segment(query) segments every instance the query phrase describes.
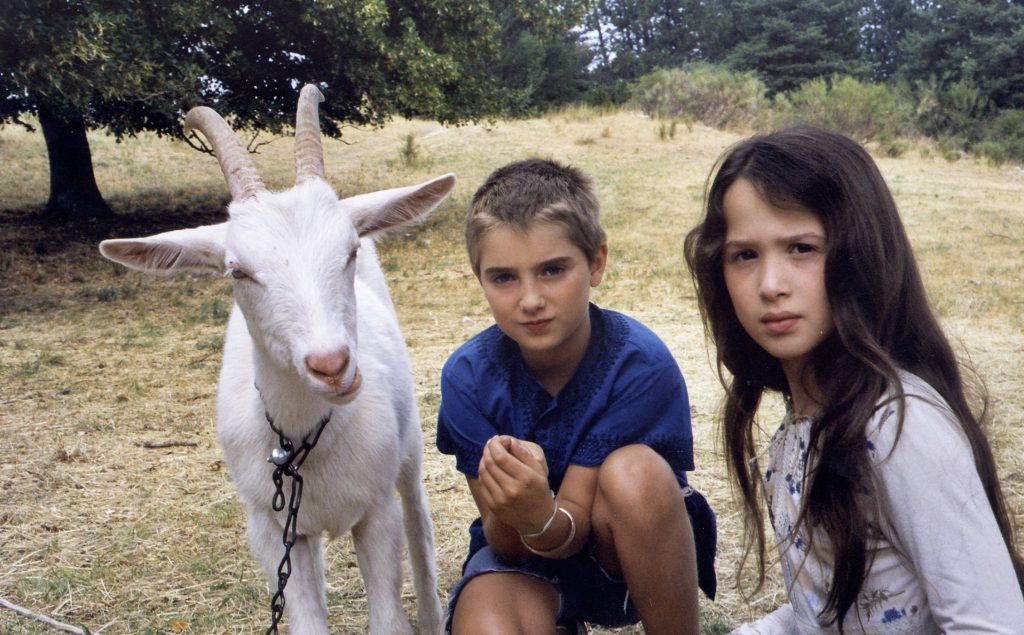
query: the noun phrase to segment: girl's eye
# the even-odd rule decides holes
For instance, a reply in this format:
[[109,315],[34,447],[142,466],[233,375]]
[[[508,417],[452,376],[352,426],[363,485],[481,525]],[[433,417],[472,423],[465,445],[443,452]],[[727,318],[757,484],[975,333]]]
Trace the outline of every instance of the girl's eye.
[[491,282],[495,284],[505,284],[513,280],[513,275],[506,273],[502,273],[500,274],[496,274],[491,277]]
[[814,245],[806,243],[795,243],[791,248],[792,251],[797,254],[804,254],[816,252],[818,248]]
[[757,253],[749,249],[743,249],[736,251],[729,256],[729,261],[734,262],[743,262],[755,259]]
[[562,273],[567,269],[562,265],[548,265],[542,270],[542,274],[546,276],[555,276]]

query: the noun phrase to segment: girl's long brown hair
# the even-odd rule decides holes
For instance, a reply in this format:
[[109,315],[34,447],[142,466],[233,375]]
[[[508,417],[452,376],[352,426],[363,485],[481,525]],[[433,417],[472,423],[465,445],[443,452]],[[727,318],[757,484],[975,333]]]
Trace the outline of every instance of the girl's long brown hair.
[[751,339],[739,324],[723,276],[723,248],[726,226],[723,210],[724,194],[737,179],[748,179],[770,203],[782,208],[801,206],[818,213],[827,235],[825,282],[835,324],[833,334],[814,350],[807,366],[822,394],[826,405],[811,430],[810,446],[815,455],[809,459],[801,521],[824,532],[834,552],[835,572],[820,618],[825,625],[836,623],[842,632],[844,617],[856,601],[870,566],[867,555],[868,513],[856,492],[871,479],[871,466],[865,441],[866,428],[883,397],[893,393],[901,404],[903,398],[899,369],[921,377],[945,399],[970,441],[977,470],[1014,565],[1019,582],[1024,589],[1024,562],[1014,547],[1014,531],[999,484],[994,458],[982,427],[987,415],[987,394],[977,382],[978,413],[972,412],[957,358],[934,315],[893,197],[873,160],[859,144],[838,133],[804,125],[746,139],[727,151],[708,180],[704,220],[685,237],[685,255],[694,281],[706,333],[716,348],[719,376],[726,390],[722,431],[729,470],[742,497],[745,510],[746,548],[743,561],[755,550],[758,566],[758,589],[764,581],[765,545],[764,521],[760,503],[760,476],[750,462],[756,456],[754,417],[765,389],[789,395],[789,387],[779,362]]

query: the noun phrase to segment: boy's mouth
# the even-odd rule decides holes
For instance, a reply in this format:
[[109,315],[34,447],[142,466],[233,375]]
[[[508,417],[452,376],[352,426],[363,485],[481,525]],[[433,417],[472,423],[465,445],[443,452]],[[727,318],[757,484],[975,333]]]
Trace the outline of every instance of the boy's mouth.
[[552,323],[552,318],[548,318],[546,319],[538,320],[534,320],[526,322],[522,322],[521,325],[528,330],[532,332],[539,332],[544,330],[551,321]]

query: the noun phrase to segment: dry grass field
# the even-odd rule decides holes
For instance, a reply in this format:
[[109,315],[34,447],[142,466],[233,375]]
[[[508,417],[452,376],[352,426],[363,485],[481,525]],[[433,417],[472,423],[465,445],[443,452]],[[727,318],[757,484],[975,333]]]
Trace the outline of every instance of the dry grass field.
[[[94,241],[35,223],[30,214],[45,202],[49,176],[42,137],[11,126],[0,131],[0,481],[0,598],[96,633],[258,633],[268,625],[270,597],[244,542],[244,520],[215,443],[214,399],[223,329],[232,300],[226,280],[197,276],[147,277],[118,268],[100,257]],[[610,238],[610,270],[594,301],[641,318],[668,343],[687,377],[694,413],[698,468],[691,479],[719,511],[721,595],[715,603],[703,601],[704,633],[718,633],[776,606],[784,596],[776,576],[748,602],[732,585],[741,550],[740,520],[725,477],[714,419],[721,393],[709,357],[681,250],[682,238],[699,214],[704,179],[716,156],[740,135],[695,126],[662,140],[657,122],[629,112],[601,113],[575,109],[527,121],[448,128],[420,121],[396,121],[382,130],[346,129],[344,142],[328,141],[325,163],[331,181],[344,195],[409,183],[453,170],[461,181],[454,194],[425,224],[387,236],[380,250],[412,356],[426,443],[426,483],[434,514],[442,592],[454,583],[465,551],[466,527],[475,512],[462,478],[433,445],[440,367],[454,347],[491,322],[461,245],[461,217],[473,190],[492,169],[508,161],[538,154],[572,163],[596,176]],[[949,333],[987,380],[994,415],[990,431],[1010,505],[1024,525],[1024,170],[964,161],[949,163],[920,146],[898,159],[878,159],[902,209],[935,305]],[[179,143],[148,136],[117,143],[102,134],[91,137],[100,188],[119,214],[113,235],[129,236],[220,220],[228,193],[215,161]],[[350,542],[343,537],[329,547],[329,601],[335,633],[365,632],[365,604]],[[278,138],[255,158],[270,187],[289,187],[292,177],[291,140]],[[41,623],[0,608],[0,633],[52,633]],[[779,407],[766,411],[764,426],[772,429]],[[412,586],[405,591],[412,615]]]

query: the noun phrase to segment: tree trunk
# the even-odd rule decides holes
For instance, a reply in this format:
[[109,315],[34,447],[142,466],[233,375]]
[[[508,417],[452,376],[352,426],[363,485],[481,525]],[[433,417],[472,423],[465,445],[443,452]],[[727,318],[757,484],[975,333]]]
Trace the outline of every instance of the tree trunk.
[[39,120],[47,147],[50,170],[50,191],[45,213],[51,218],[76,224],[97,223],[108,224],[114,216],[99,190],[95,179],[84,119],[79,111],[70,112],[41,104],[38,108]]

